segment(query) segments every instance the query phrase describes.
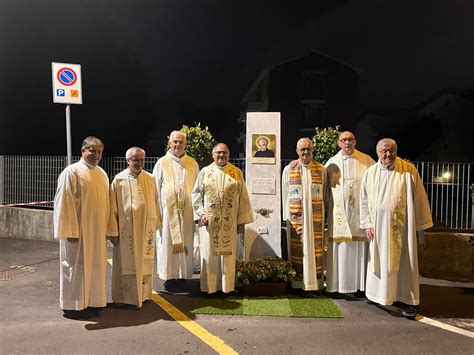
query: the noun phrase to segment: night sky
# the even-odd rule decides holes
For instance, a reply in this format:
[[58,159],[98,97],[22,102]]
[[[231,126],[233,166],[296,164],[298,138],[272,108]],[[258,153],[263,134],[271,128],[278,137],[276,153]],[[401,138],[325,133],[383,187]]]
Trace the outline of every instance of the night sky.
[[[358,69],[357,108],[361,112],[414,106],[442,89],[474,89],[474,4],[470,0],[352,1],[200,1],[196,0],[152,1],[97,0],[93,1],[0,0],[0,154],[65,155],[66,149],[64,105],[52,104],[51,62],[81,63],[83,82],[83,106],[72,105],[73,152],[78,155],[80,142],[86,135],[97,135],[106,143],[105,155],[121,155],[129,146],[138,145],[147,148],[148,142],[164,142],[170,130],[199,121],[208,126],[218,140],[236,147],[237,123],[241,100],[260,71],[265,67],[303,55],[311,48],[348,63]],[[161,150],[148,151],[148,155],[162,155]]]

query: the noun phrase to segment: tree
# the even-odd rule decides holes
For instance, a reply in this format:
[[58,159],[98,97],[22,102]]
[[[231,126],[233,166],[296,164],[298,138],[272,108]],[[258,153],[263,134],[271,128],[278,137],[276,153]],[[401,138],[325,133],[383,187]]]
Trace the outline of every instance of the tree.
[[340,125],[336,125],[335,128],[329,127],[322,129],[318,127],[314,128],[316,133],[312,138],[313,146],[314,146],[313,153],[313,158],[322,164],[326,163],[328,159],[335,155],[339,150],[338,144],[337,144],[340,133],[339,129]]
[[195,127],[191,126],[183,125],[180,130],[182,132],[186,134],[187,138],[187,144],[186,151],[188,155],[194,158],[197,162],[200,168],[204,167],[212,162],[212,149],[215,144],[215,140],[212,135],[207,126],[203,129],[200,124],[195,122]]

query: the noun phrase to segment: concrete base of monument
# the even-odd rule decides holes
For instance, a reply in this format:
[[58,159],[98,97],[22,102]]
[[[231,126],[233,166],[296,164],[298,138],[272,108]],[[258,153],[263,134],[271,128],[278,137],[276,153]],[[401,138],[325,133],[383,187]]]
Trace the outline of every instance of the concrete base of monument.
[[420,275],[429,278],[440,279],[463,282],[474,282],[474,264],[473,260],[474,248],[474,233],[458,233],[450,231],[438,231],[434,232],[426,232],[426,247],[418,247],[419,269]]

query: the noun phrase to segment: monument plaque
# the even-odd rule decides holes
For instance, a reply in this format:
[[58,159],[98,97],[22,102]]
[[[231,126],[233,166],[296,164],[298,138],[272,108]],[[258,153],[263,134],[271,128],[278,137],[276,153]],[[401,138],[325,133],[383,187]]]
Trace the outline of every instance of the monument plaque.
[[272,178],[252,178],[252,193],[254,194],[269,195],[275,195],[276,193],[276,179]]

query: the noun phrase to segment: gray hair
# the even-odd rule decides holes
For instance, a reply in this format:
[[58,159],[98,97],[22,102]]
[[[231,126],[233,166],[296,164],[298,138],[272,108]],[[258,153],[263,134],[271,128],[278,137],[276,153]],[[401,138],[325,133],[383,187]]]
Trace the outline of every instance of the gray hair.
[[379,147],[383,146],[384,145],[392,145],[396,148],[394,149],[398,149],[396,141],[390,138],[383,138],[379,140],[376,146],[376,151],[378,151]]
[[82,142],[81,149],[83,148],[87,149],[88,148],[92,145],[98,145],[102,147],[102,149],[104,149],[104,145],[102,141],[98,138],[94,136],[87,136]]
[[178,136],[182,136],[180,137],[184,138],[184,142],[186,142],[187,138],[187,137],[186,133],[185,133],[181,131],[180,131],[175,130],[171,132],[169,136],[169,143],[170,141],[171,143],[173,136],[177,135]]
[[298,150],[298,146],[301,145],[299,144],[305,142],[309,142],[311,146],[311,148],[314,148],[312,140],[306,137],[302,138],[300,138],[297,142],[296,147]]
[[219,145],[223,145],[226,149],[228,154],[230,155],[230,151],[228,147],[225,143],[219,143],[215,144],[212,150],[212,153],[214,153],[216,149]]
[[138,151],[144,153],[146,156],[146,154],[145,150],[139,147],[130,147],[126,152],[125,157],[127,161],[131,158],[134,151]]

